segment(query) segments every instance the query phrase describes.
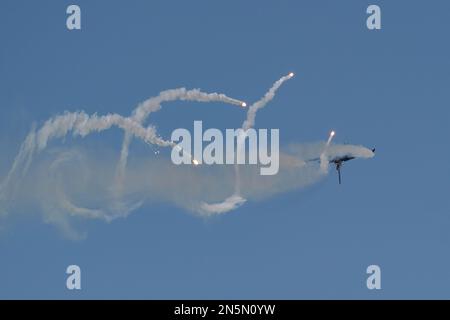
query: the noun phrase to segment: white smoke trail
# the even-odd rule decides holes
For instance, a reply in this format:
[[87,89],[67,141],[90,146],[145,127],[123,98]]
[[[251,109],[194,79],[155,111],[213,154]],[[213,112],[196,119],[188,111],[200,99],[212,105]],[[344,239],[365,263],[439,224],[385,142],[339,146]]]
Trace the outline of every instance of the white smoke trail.
[[114,126],[122,129],[150,144],[154,144],[163,147],[173,146],[172,142],[164,140],[156,135],[156,129],[152,126],[145,128],[133,120],[116,114],[110,114],[103,116],[99,116],[95,114],[90,116],[84,112],[67,113],[55,117],[48,120],[40,130],[36,134],[37,151],[44,149],[49,141],[52,139],[65,137],[72,130],[74,136],[84,137],[93,132],[100,132],[109,129]]
[[[136,202],[134,206],[126,204],[126,207],[114,207],[118,205],[106,193],[106,197],[101,192],[98,187],[93,187],[94,193],[98,198],[103,198],[103,203],[96,208],[89,208],[88,204],[84,207],[78,206],[74,203],[74,199],[68,195],[66,188],[73,191],[71,184],[74,180],[73,176],[67,175],[67,171],[73,171],[74,167],[78,168],[77,179],[81,178],[83,183],[76,188],[84,188],[87,184],[91,184],[89,177],[92,173],[85,167],[86,159],[80,151],[76,149],[62,152],[49,166],[48,175],[45,179],[37,179],[42,180],[51,181],[47,188],[51,191],[51,196],[44,196],[41,205],[43,206],[46,221],[56,225],[70,238],[77,239],[82,237],[71,225],[70,221],[77,218],[92,219],[98,219],[110,222],[119,217],[123,217],[125,212],[132,212],[144,203]],[[66,182],[71,180],[71,183]],[[107,187],[102,188],[107,190]]]
[[[223,213],[233,210],[237,208],[246,202],[246,200],[240,196],[241,191],[240,188],[240,172],[239,165],[235,163],[235,185],[234,194],[226,199],[222,202],[211,205],[203,202],[200,209],[201,212],[206,212],[206,214]],[[246,119],[241,126],[244,132],[255,126],[255,121],[258,110],[264,107],[274,98],[277,91],[282,85],[286,81],[292,78],[295,74],[291,73],[285,76],[284,76],[275,82],[262,98],[251,105],[248,110]],[[243,146],[245,142],[245,133],[237,138],[237,150],[240,150]]]
[[151,126],[145,128],[131,119],[115,114],[110,114],[103,116],[94,115],[90,116],[83,112],[75,112],[73,113],[67,113],[49,119],[38,131],[32,130],[22,145],[19,152],[7,177],[1,186],[0,193],[0,199],[3,202],[7,201],[15,191],[16,187],[13,182],[18,180],[17,174],[21,173],[22,177],[26,174],[34,153],[41,151],[47,146],[48,142],[52,139],[65,137],[71,130],[74,136],[78,135],[83,137],[93,132],[98,132],[106,130],[114,126],[118,127],[150,144],[155,144],[159,146],[166,147],[173,146],[172,142],[164,140],[157,136],[155,128]]
[[[161,104],[165,102],[177,101],[178,100],[185,101],[208,102],[221,102],[242,107],[246,107],[246,103],[219,93],[207,93],[200,91],[200,89],[187,90],[183,87],[178,89],[172,89],[161,92],[158,96],[150,98],[138,105],[138,106],[133,112],[131,118],[135,121],[141,124],[145,122],[145,121],[152,112],[155,112],[161,109]],[[129,146],[131,142],[131,138],[130,134],[126,132],[122,146],[119,162],[116,175],[116,191],[119,195],[122,191],[122,188],[129,151]]]
[[[35,147],[35,139],[36,137],[35,128],[34,125],[32,129],[21,146],[19,152],[14,160],[12,167],[4,181],[0,185],[0,215],[5,214],[4,209],[4,205],[18,187],[17,183],[13,184],[13,182],[17,182],[19,179],[17,176],[18,170],[20,166],[24,166],[24,169],[27,170],[31,163],[32,159],[32,155],[34,151]],[[24,176],[26,172],[22,172],[22,177]]]
[[202,202],[200,208],[200,213],[201,213],[207,216],[215,214],[220,214],[228,212],[234,210],[238,208],[246,202],[247,200],[243,198],[237,194],[234,194],[226,199],[222,202],[219,203],[209,204],[205,202]]
[[320,156],[320,168],[323,173],[327,173],[328,171],[328,162],[327,155],[328,149],[332,140],[335,135],[335,131],[331,131],[328,139],[322,152]]
[[328,158],[341,157],[348,156],[357,158],[362,159],[367,159],[372,158],[376,155],[375,154],[372,150],[367,148],[363,146],[353,145],[337,145],[333,144],[328,147],[328,151],[327,152]]
[[[63,138],[68,132],[73,131],[74,136],[79,135],[83,137],[94,131],[100,132],[116,126],[126,131],[121,151],[119,163],[117,167],[115,189],[117,197],[122,191],[122,187],[132,135],[140,138],[148,143],[164,147],[175,147],[174,143],[164,140],[157,136],[155,127],[142,128],[142,124],[151,113],[161,109],[161,103],[179,100],[206,102],[218,101],[243,107],[247,105],[242,101],[228,97],[224,94],[210,93],[204,93],[198,89],[190,90],[180,88],[163,91],[158,96],[148,99],[139,105],[133,112],[129,119],[116,114],[111,114],[100,117],[96,115],[90,116],[83,112],[68,113],[49,119],[41,129],[36,133],[32,131],[23,145],[6,180],[0,190],[1,198],[7,198],[5,194],[13,175],[18,171],[18,167],[22,165],[22,174],[25,174],[30,163],[34,152],[44,149],[51,138]],[[253,126],[257,111],[265,106],[274,97],[276,92],[283,83],[294,75],[290,74],[278,80],[262,98],[251,106],[247,115],[247,119],[242,128],[247,129]],[[235,200],[239,197],[239,179],[236,179],[235,195],[228,199],[232,205],[225,205],[226,208],[232,209],[244,202]],[[223,212],[220,204],[214,205],[200,204],[201,211],[209,210]],[[236,176],[239,177],[239,168],[236,166]],[[116,204],[124,209],[122,204]],[[25,158],[27,164],[24,165]]]
[[253,127],[255,123],[256,114],[258,110],[264,107],[274,98],[277,91],[285,81],[291,79],[294,75],[292,72],[276,81],[273,85],[263,97],[252,105],[250,106],[247,114],[247,118],[244,122],[242,126],[243,129],[246,130]]
[[[6,178],[0,185],[0,210],[14,193],[20,180],[17,175],[20,171],[22,177],[26,174],[31,163],[34,153],[43,150],[51,139],[65,137],[71,130],[74,136],[86,136],[92,132],[98,132],[106,130],[114,126],[121,128],[126,132],[121,152],[121,156],[118,168],[118,180],[123,179],[124,172],[128,155],[128,150],[132,136],[136,136],[145,142],[163,147],[173,147],[177,144],[158,138],[155,127],[151,126],[144,128],[142,124],[151,112],[159,110],[162,102],[180,100],[206,102],[215,101],[222,102],[243,107],[247,106],[244,102],[227,96],[223,94],[202,92],[198,89],[188,90],[184,88],[163,91],[158,96],[146,100],[135,109],[131,117],[126,118],[117,114],[110,114],[103,116],[94,115],[90,116],[83,112],[66,113],[49,119],[36,133],[34,127],[22,145]],[[130,207],[122,203],[116,203],[117,211],[123,213],[118,215],[125,215],[140,204],[135,204]],[[91,212],[81,208],[77,209],[67,204],[66,208],[79,213]]]
[[79,163],[81,160],[78,153],[72,151],[68,151],[61,154],[57,159],[53,161],[49,167],[49,175],[55,182],[56,187],[54,191],[55,193],[55,200],[59,203],[57,203],[62,210],[62,212],[66,212],[74,216],[80,216],[90,218],[95,218],[99,219],[102,218],[108,221],[107,216],[102,210],[98,209],[91,209],[79,207],[72,203],[68,196],[64,192],[63,183],[63,179],[57,174],[59,173],[58,169],[64,164],[73,160],[78,160]]

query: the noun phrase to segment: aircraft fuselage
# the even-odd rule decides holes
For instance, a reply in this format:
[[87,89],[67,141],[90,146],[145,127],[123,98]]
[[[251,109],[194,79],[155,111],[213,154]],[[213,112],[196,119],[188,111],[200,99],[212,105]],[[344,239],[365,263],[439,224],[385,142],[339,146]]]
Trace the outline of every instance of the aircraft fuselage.
[[354,159],[356,158],[354,156],[350,156],[346,155],[347,156],[337,157],[336,157],[330,160],[330,163],[334,163],[336,164],[340,163]]

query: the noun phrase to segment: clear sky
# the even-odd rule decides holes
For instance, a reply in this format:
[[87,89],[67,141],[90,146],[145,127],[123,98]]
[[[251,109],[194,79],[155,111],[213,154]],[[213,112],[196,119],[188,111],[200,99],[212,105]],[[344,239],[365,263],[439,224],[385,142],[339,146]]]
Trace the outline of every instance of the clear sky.
[[[88,236],[77,242],[66,238],[55,226],[45,223],[39,208],[12,214],[0,224],[0,298],[52,298],[201,299],[398,298],[450,298],[449,144],[448,140],[450,64],[449,23],[450,2],[442,0],[430,1],[233,1],[75,1],[82,9],[82,31],[66,30],[66,7],[74,1],[0,1],[0,177],[5,177],[32,123],[41,124],[48,118],[66,110],[129,115],[137,103],[165,89],[183,86],[221,92],[251,102],[259,99],[277,78],[293,71],[297,75],[282,87],[272,103],[258,113],[257,128],[279,128],[281,144],[325,140],[330,129],[336,129],[336,142],[378,147],[376,158],[350,162],[343,167],[343,185],[339,186],[333,169],[327,178],[313,186],[246,203],[236,211],[210,219],[200,218],[167,202],[146,204],[126,218],[107,223],[90,219],[77,227]],[[223,104],[211,108],[198,104],[169,104],[151,120],[165,137],[176,127],[192,127],[193,120],[202,120],[210,127],[239,127],[246,114]],[[118,129],[105,135],[54,142],[54,146],[78,146],[119,151],[123,134]],[[67,291],[65,268],[72,263],[82,267],[82,291]],[[366,26],[366,7],[377,3],[382,9],[382,30],[370,32]],[[382,267],[382,290],[367,290],[366,267],[374,263]],[[131,151],[147,157],[146,146],[134,140]]]

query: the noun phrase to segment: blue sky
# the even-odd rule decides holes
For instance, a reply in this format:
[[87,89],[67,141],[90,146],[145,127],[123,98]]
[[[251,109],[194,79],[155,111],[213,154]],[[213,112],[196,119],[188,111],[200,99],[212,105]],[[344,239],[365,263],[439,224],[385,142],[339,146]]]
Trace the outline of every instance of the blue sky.
[[[309,188],[287,192],[262,201],[250,201],[236,211],[210,219],[199,218],[168,203],[148,204],[127,217],[113,222],[87,221],[79,227],[89,235],[82,241],[67,240],[54,226],[44,223],[39,212],[16,212],[2,223],[0,231],[0,298],[52,298],[201,299],[398,298],[450,298],[449,207],[448,86],[450,79],[448,32],[449,1],[244,1],[76,1],[82,11],[82,31],[68,31],[65,26],[67,1],[4,1],[0,2],[0,177],[4,177],[33,122],[41,124],[50,117],[66,110],[129,115],[137,103],[165,89],[183,86],[221,92],[249,102],[258,100],[278,77],[294,71],[297,76],[282,87],[273,102],[258,114],[257,128],[279,128],[281,144],[325,140],[330,128],[337,131],[336,141],[378,147],[375,159],[353,162],[343,168],[344,185],[339,186],[333,170],[325,180]],[[239,127],[245,116],[240,109],[222,105],[212,108],[194,104],[173,103],[151,118],[163,136],[180,127],[191,128],[194,120],[202,120],[209,127]],[[65,141],[66,145],[119,151],[123,134],[118,130],[103,135]],[[82,267],[82,291],[67,291],[65,268],[72,263]],[[369,291],[366,287],[366,266],[377,263],[382,269],[382,291]],[[378,4],[382,11],[382,31],[369,31],[366,27],[367,5]],[[146,146],[134,141],[130,152],[146,155]]]

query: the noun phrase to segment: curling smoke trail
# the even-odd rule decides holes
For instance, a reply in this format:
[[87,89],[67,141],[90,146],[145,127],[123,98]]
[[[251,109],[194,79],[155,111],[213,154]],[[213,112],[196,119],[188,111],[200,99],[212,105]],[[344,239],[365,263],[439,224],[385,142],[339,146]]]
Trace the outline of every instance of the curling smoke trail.
[[[248,129],[254,127],[255,123],[256,115],[259,109],[263,108],[274,98],[277,91],[283,84],[286,81],[290,79],[295,75],[292,72],[287,75],[277,80],[261,99],[252,104],[249,108],[247,113],[247,117],[242,126],[244,133],[237,138],[237,150],[241,149],[244,145],[246,136],[245,133]],[[224,213],[236,209],[247,201],[241,196],[240,183],[240,173],[239,166],[236,162],[235,167],[235,183],[234,194],[220,203],[213,204],[201,203],[201,211],[207,214]]]
[[[286,81],[290,79],[295,75],[292,72],[285,76],[284,76],[275,82],[265,95],[259,100],[249,107],[246,120],[243,123],[241,128],[245,131],[255,126],[256,115],[259,109],[263,108],[274,98],[277,91],[283,84]],[[236,186],[235,193],[240,195],[240,182],[239,165],[237,164],[235,165],[236,181]],[[243,148],[242,147],[245,142],[245,136],[240,138],[237,143],[238,148]]]
[[62,185],[63,179],[58,175],[60,166],[71,161],[76,160],[80,161],[79,155],[77,153],[70,151],[61,154],[57,159],[53,161],[49,167],[49,176],[54,180],[56,185],[53,192],[57,195],[54,198],[56,203],[55,207],[58,207],[63,209],[70,214],[74,216],[80,216],[90,218],[105,219],[108,221],[107,217],[102,210],[85,208],[78,207],[74,204],[73,204],[69,198],[64,192]]
[[[180,100],[183,101],[210,102],[221,102],[242,107],[246,107],[246,102],[231,98],[223,94],[215,93],[207,93],[203,92],[198,89],[188,90],[184,88],[180,88],[178,89],[172,89],[161,92],[158,96],[150,98],[138,105],[138,106],[133,112],[131,118],[139,124],[143,124],[152,112],[160,111],[162,103]],[[129,147],[132,137],[130,133],[126,132],[123,142],[118,167],[117,165],[116,182],[116,191],[119,195],[122,191],[122,188],[127,162],[129,151]],[[194,165],[196,160],[193,159]]]
[[242,126],[243,129],[246,130],[253,127],[255,123],[256,114],[258,110],[264,107],[274,98],[277,91],[282,85],[286,81],[290,79],[295,75],[292,72],[291,73],[277,80],[264,96],[261,99],[250,106],[247,114],[247,118],[244,122]]
[[14,191],[14,186],[11,186],[12,181],[16,179],[17,173],[21,172],[22,177],[26,174],[33,157],[34,153],[42,151],[47,145],[50,140],[57,138],[64,138],[71,130],[74,136],[79,136],[84,137],[93,132],[98,132],[106,130],[114,126],[118,127],[150,144],[155,144],[162,147],[174,146],[172,142],[164,140],[157,136],[155,127],[150,126],[146,129],[131,119],[123,117],[117,114],[110,114],[103,116],[98,116],[95,114],[91,116],[83,112],[75,112],[73,113],[67,113],[49,119],[38,131],[32,130],[27,137],[21,147],[19,152],[7,177],[1,186],[0,192],[1,200],[5,200],[9,197],[9,192]]
[[[103,116],[94,115],[90,116],[83,112],[66,113],[52,118],[45,123],[42,128],[37,131],[33,128],[22,145],[18,154],[15,159],[12,167],[6,178],[0,185],[0,205],[8,200],[17,188],[12,182],[18,183],[17,174],[21,171],[21,178],[25,175],[31,163],[34,153],[43,150],[51,139],[64,137],[72,130],[74,137],[78,135],[84,137],[94,131],[98,132],[106,130],[114,126],[121,128],[125,131],[125,136],[118,168],[118,181],[123,178],[125,168],[128,154],[128,150],[132,136],[138,137],[148,144],[152,144],[164,147],[174,147],[177,145],[173,142],[164,140],[157,135],[155,127],[151,126],[144,128],[142,124],[151,112],[155,112],[161,108],[161,103],[178,100],[187,101],[210,102],[215,101],[222,102],[242,107],[246,107],[245,102],[231,98],[223,94],[215,93],[207,93],[203,92],[198,89],[188,90],[184,88],[163,91],[157,96],[149,99],[140,104],[134,111],[131,117],[124,117],[117,114],[110,114]],[[122,211],[129,211],[123,204],[117,203],[116,206]]]
[[173,147],[174,143],[164,140],[157,136],[155,128],[151,126],[145,128],[136,122],[129,118],[125,118],[116,114],[110,114],[103,116],[98,116],[95,114],[91,116],[83,112],[76,112],[72,113],[67,113],[51,118],[37,131],[32,130],[22,145],[20,150],[7,177],[1,187],[0,192],[0,200],[5,201],[14,193],[16,186],[11,183],[17,180],[17,174],[21,173],[22,177],[26,174],[30,163],[34,154],[45,149],[49,141],[56,138],[62,138],[72,131],[74,136],[79,136],[84,137],[93,132],[100,132],[108,129],[114,126],[118,127],[141,139],[148,144],[154,144],[163,147]]

